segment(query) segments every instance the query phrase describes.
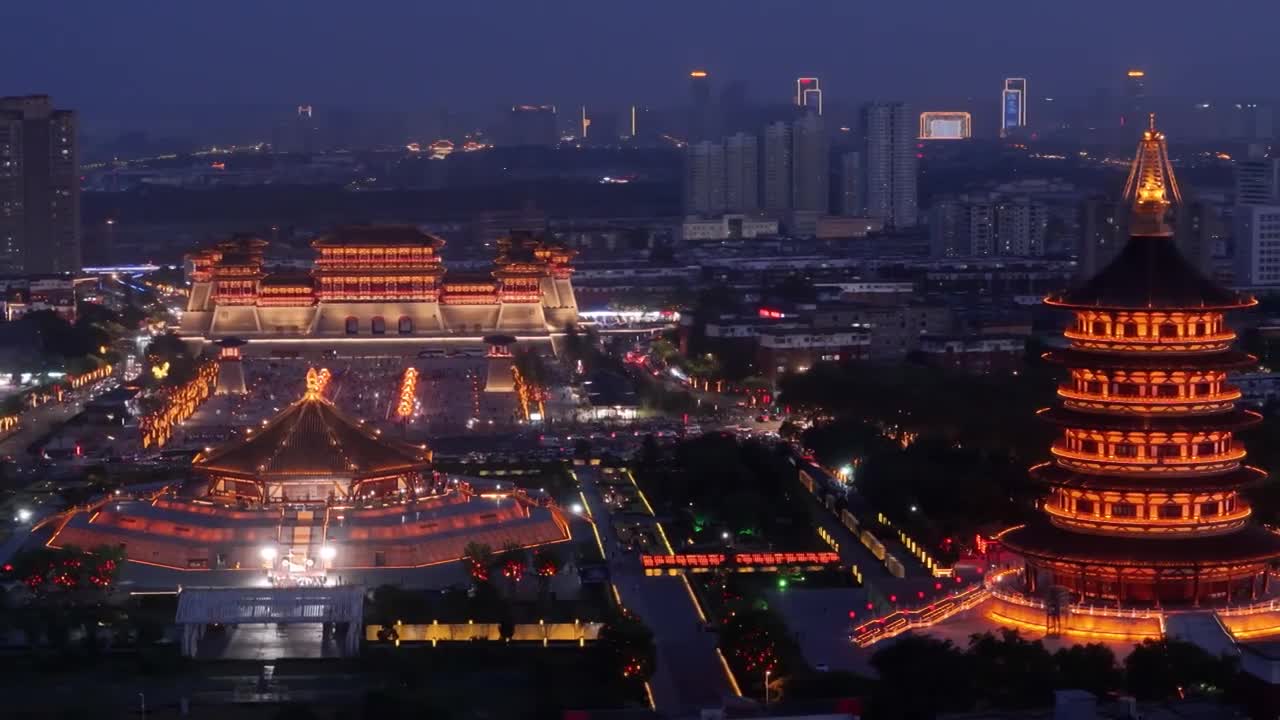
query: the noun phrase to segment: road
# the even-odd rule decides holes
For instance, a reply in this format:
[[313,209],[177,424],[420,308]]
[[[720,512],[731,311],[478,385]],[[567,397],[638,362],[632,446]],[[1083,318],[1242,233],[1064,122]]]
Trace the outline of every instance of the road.
[[651,683],[657,710],[671,717],[696,716],[701,709],[722,707],[725,698],[735,695],[716,653],[717,636],[703,629],[699,612],[683,578],[677,576],[645,577],[636,554],[620,552],[621,546],[610,522],[610,512],[599,491],[597,470],[587,467],[576,468],[590,512],[595,520],[609,555],[610,573],[625,606],[636,613],[653,632],[658,650],[657,669]]
[[49,403],[22,413],[18,432],[0,441],[0,455],[11,455],[20,460],[26,459],[27,448],[59,424],[69,419],[83,409],[82,403],[75,401],[64,403]]

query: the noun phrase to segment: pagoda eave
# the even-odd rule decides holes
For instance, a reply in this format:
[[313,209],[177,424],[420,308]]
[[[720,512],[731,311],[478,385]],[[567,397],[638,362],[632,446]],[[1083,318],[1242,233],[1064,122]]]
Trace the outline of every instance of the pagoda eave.
[[1267,472],[1251,466],[1242,466],[1224,473],[1208,476],[1201,475],[1146,477],[1137,477],[1077,472],[1052,463],[1046,463],[1030,468],[1028,472],[1032,479],[1048,486],[1083,490],[1174,494],[1202,492],[1208,493],[1242,489],[1259,485],[1267,479]]
[[1148,370],[1154,366],[1167,371],[1190,370],[1239,370],[1253,367],[1258,364],[1257,358],[1247,353],[1232,350],[1200,354],[1173,354],[1154,356],[1150,354],[1126,353],[1110,353],[1065,349],[1046,352],[1041,357],[1047,362],[1072,368],[1132,370]]
[[1069,532],[1040,519],[1034,523],[1010,529],[997,537],[1010,551],[1035,559],[1091,566],[1130,567],[1190,570],[1275,562],[1280,556],[1280,535],[1256,526],[1247,526],[1233,533],[1209,536],[1153,539],[1141,538],[1118,538],[1112,535]]
[[1085,412],[1063,407],[1051,407],[1039,411],[1038,417],[1061,427],[1134,432],[1181,432],[1236,431],[1257,425],[1263,418],[1259,413],[1249,410],[1236,408],[1223,413],[1166,417],[1150,415],[1116,414]]

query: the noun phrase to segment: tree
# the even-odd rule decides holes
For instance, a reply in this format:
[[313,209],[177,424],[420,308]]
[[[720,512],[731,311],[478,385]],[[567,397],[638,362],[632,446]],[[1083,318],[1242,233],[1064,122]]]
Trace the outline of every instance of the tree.
[[502,575],[508,581],[510,597],[514,599],[519,584],[523,579],[525,571],[528,565],[528,553],[516,543],[509,542],[504,546],[502,554],[497,558],[496,564]]
[[533,556],[532,565],[538,579],[539,591],[539,598],[546,599],[551,581],[560,571],[563,563],[558,553],[552,548],[543,547],[537,550]]
[[1055,684],[1056,667],[1052,656],[1039,640],[1029,641],[1021,637],[1018,631],[1003,628],[998,636],[989,632],[972,636],[966,657],[970,663],[977,687],[982,689],[988,701],[1000,708],[1017,709],[1050,705]]
[[1066,689],[1083,689],[1101,697],[1121,686],[1123,679],[1114,654],[1107,646],[1097,643],[1092,643],[1059,649],[1053,656],[1058,669],[1059,687]]
[[183,385],[195,376],[197,360],[188,350],[186,343],[176,334],[171,332],[155,337],[148,346],[145,355],[147,363],[146,380],[166,386],[175,387]]
[[474,580],[479,583],[487,582],[489,578],[489,572],[494,560],[492,548],[486,544],[470,542],[464,547],[464,557],[469,567],[470,572]]
[[407,620],[411,622],[425,620],[428,608],[426,598],[420,593],[395,585],[381,585],[374,590],[369,615],[371,620],[381,626],[379,638],[385,640],[395,640],[398,636],[396,626],[401,622]]
[[1198,646],[1181,640],[1165,638],[1160,640],[1145,640],[1133,650],[1125,660],[1125,674],[1129,691],[1142,700],[1165,700],[1183,697],[1190,694],[1212,694],[1221,691],[1233,677],[1236,669],[1234,661],[1225,657],[1216,658]]
[[869,704],[868,716],[912,718],[931,718],[942,712],[958,712],[968,710],[975,701],[975,681],[971,667],[964,654],[951,641],[908,634],[873,654],[870,662],[880,679]]
[[657,653],[652,632],[636,615],[624,609],[606,620],[598,635],[597,644],[603,652],[616,676],[635,682],[643,682],[651,678],[655,670]]
[[783,698],[788,701],[809,700],[830,700],[839,698],[860,697],[869,695],[874,689],[876,684],[874,680],[850,672],[836,671],[823,672],[809,671],[796,674],[786,680],[783,691]]
[[719,643],[722,650],[736,669],[743,673],[749,685],[759,684],[762,697],[764,693],[763,685],[765,673],[777,678],[787,675],[804,666],[784,622],[778,614],[764,607],[756,607],[733,613],[721,626]]

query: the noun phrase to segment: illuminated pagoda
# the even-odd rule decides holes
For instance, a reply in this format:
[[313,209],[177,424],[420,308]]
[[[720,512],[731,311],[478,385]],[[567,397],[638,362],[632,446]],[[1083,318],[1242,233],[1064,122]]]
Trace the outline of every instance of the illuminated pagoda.
[[1250,522],[1250,505],[1241,490],[1265,480],[1265,472],[1247,465],[1238,432],[1260,420],[1258,414],[1235,407],[1242,393],[1228,382],[1227,372],[1252,366],[1256,359],[1232,348],[1236,336],[1223,321],[1225,312],[1253,306],[1255,299],[1216,287],[1178,253],[1166,217],[1181,198],[1164,143],[1153,118],[1139,145],[1125,189],[1125,199],[1131,206],[1131,238],[1117,259],[1081,287],[1045,299],[1048,305],[1072,311],[1075,319],[1064,334],[1070,345],[1045,357],[1067,369],[1068,377],[1058,389],[1059,404],[1039,414],[1060,429],[1050,461],[1030,469],[1033,477],[1049,486],[1041,520],[1003,533],[1003,544],[1026,559],[1021,586],[1025,596],[1070,596],[1076,601],[1122,607],[1215,606],[1252,600],[1268,592],[1268,567],[1280,557],[1280,537]]
[[306,394],[262,427],[236,442],[197,456],[192,463],[196,471],[207,478],[209,496],[249,500],[257,503],[345,501],[353,497],[387,496],[399,493],[417,493],[424,490],[424,473],[429,475],[432,454],[426,448],[387,438],[344,415],[328,400],[323,397],[319,373],[308,371]]
[[458,561],[472,541],[498,548],[509,546],[529,547],[571,539],[568,522],[559,507],[530,498],[513,486],[473,488],[466,478],[446,479],[433,471],[430,449],[390,439],[339,412],[324,395],[329,372],[310,370],[304,396],[261,426],[222,446],[202,452],[193,461],[194,482],[177,482],[151,499],[110,499],[69,515],[54,532],[50,547],[118,547],[129,561],[174,570],[269,570],[274,574],[320,573],[333,569],[406,568]]

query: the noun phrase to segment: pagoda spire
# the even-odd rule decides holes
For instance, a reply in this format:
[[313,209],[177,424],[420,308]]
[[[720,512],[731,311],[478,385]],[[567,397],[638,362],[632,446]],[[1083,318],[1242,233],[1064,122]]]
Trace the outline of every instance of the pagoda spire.
[[1149,126],[1144,132],[1131,165],[1124,192],[1124,199],[1130,205],[1131,215],[1130,225],[1133,235],[1171,235],[1172,231],[1166,219],[1171,206],[1181,205],[1182,198],[1167,152],[1166,136],[1156,128],[1155,113],[1150,113]]

